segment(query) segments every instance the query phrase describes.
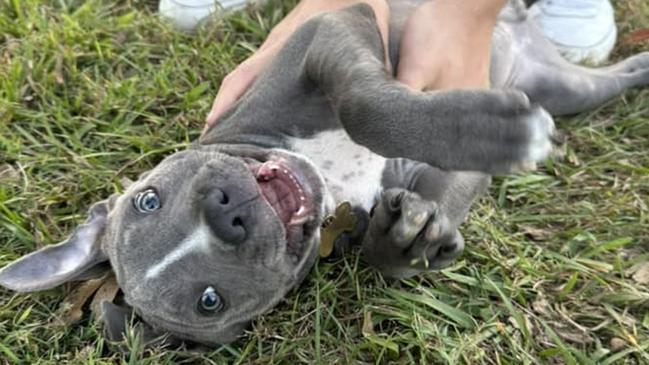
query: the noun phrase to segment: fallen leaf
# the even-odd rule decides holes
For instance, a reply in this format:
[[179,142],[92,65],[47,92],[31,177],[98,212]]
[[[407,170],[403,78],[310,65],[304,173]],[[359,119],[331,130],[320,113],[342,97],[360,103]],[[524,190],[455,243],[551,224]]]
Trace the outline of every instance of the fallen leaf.
[[638,45],[646,41],[649,41],[649,28],[645,28],[633,32],[624,37],[620,43],[624,45]]
[[372,321],[372,315],[370,311],[366,310],[364,312],[362,330],[363,337],[372,344],[377,345],[387,350],[388,359],[395,360],[399,357],[399,345],[393,341],[388,338],[383,338],[376,334]]
[[579,344],[583,345],[591,343],[595,340],[586,333],[574,330],[563,322],[552,321],[548,323],[553,327],[553,329],[560,338],[574,344]]
[[1,165],[0,166],[0,181],[7,182],[16,182],[20,180],[20,174],[12,165],[8,164],[3,164]]
[[98,289],[92,301],[90,306],[91,312],[95,318],[101,318],[101,302],[106,301],[113,302],[119,290],[119,287],[114,274],[111,273],[106,279],[102,286]]
[[363,324],[362,329],[362,333],[365,337],[370,336],[376,335],[375,331],[374,330],[372,320],[372,316],[370,311],[365,311],[364,314]]
[[55,81],[60,85],[64,84],[65,82],[63,75],[63,58],[60,56],[56,58],[56,60],[54,70]]
[[555,233],[547,229],[539,228],[532,226],[523,224],[519,224],[518,229],[533,240],[536,241],[545,241],[554,236]]
[[626,342],[622,339],[617,337],[613,337],[610,341],[610,348],[612,351],[617,352],[621,350],[625,347],[626,347]]
[[626,271],[626,275],[631,277],[636,283],[641,284],[649,284],[649,262],[645,262],[634,265]]
[[567,159],[573,166],[578,167],[581,165],[581,162],[578,157],[574,152],[575,151],[568,151],[567,154]]
[[98,289],[106,280],[106,276],[103,277],[82,282],[73,289],[66,297],[59,308],[59,314],[57,318],[60,323],[65,326],[68,326],[80,320],[83,315],[83,307]]
[[543,297],[541,297],[533,302],[532,305],[533,310],[538,314],[544,316],[542,317],[550,318],[552,315],[552,310],[551,310],[549,302]]
[[[534,333],[535,328],[529,316],[524,314],[523,318],[527,333]],[[510,316],[509,318],[508,316],[508,321],[513,327],[517,329],[522,333],[524,331],[520,327],[518,322],[514,317]]]

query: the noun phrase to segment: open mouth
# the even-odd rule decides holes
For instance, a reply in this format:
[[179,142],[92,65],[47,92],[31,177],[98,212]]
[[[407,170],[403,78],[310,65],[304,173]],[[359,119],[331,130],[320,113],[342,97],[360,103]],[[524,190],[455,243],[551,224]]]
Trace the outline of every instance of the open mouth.
[[314,217],[314,205],[312,193],[298,173],[284,160],[271,160],[261,163],[251,164],[250,168],[256,180],[262,195],[277,215],[285,227],[288,253],[298,255],[303,251],[302,243],[312,221]]

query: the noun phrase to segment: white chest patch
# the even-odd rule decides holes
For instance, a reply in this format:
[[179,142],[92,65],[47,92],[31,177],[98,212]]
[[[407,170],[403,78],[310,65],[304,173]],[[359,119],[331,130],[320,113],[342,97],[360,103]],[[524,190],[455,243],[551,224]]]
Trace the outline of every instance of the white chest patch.
[[310,139],[301,139],[295,138],[290,141],[291,147],[293,151],[310,159],[312,163],[318,167],[325,180],[328,189],[337,203],[347,200],[354,205],[359,205],[369,210],[372,206],[381,189],[381,182],[386,159],[364,147],[353,142],[345,132],[340,130],[320,132]]

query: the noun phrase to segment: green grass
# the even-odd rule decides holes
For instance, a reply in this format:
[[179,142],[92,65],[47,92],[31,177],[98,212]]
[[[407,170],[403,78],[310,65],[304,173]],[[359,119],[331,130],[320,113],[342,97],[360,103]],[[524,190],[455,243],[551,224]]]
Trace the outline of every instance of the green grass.
[[[386,281],[353,253],[335,263],[318,263],[305,282],[272,311],[256,321],[246,336],[237,342],[202,355],[190,355],[167,350],[145,350],[131,337],[128,356],[112,351],[88,316],[79,324],[62,329],[54,320],[67,288],[31,295],[16,295],[4,290],[0,292],[0,364],[206,363],[309,364],[383,363],[530,364],[649,364],[649,288],[631,269],[649,262],[649,89],[632,91],[593,112],[558,121],[568,136],[567,158],[548,162],[545,167],[531,174],[498,179],[487,196],[475,206],[463,231],[469,249],[453,268],[398,282]],[[155,1],[4,0],[0,2],[0,266],[69,234],[91,203],[122,189],[123,178],[134,179],[173,151],[181,150],[196,138],[222,77],[250,54],[293,2],[237,14],[190,37],[175,31],[155,17]],[[616,3],[621,34],[649,25],[649,3],[643,0],[629,0]],[[649,48],[645,45],[617,47],[616,59]]]

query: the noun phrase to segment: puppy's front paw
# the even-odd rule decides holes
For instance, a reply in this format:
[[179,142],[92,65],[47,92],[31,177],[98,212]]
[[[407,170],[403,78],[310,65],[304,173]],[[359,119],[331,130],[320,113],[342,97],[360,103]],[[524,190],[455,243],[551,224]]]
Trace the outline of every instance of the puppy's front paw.
[[529,137],[524,146],[522,153],[522,158],[519,164],[515,164],[512,168],[512,172],[532,170],[536,168],[536,164],[548,158],[555,150],[556,146],[562,142],[562,138],[557,131],[552,117],[547,111],[540,107],[536,106],[531,109],[530,113],[526,115],[524,122],[527,127]]
[[457,149],[447,155],[458,161],[467,162],[467,166],[455,170],[475,170],[497,175],[534,169],[537,163],[550,156],[560,140],[552,116],[540,106],[531,104],[526,94],[515,90],[490,90],[483,92],[474,92],[472,98],[467,97],[464,106],[469,112],[465,112],[467,122],[462,127],[460,140],[461,144],[448,143],[449,149]]
[[463,251],[464,242],[460,234],[452,225],[435,202],[423,199],[416,193],[401,189],[390,189],[383,192],[370,220],[368,231],[363,242],[363,250],[366,260],[381,271],[384,275],[397,278],[408,277],[426,270],[439,269],[447,266]]
[[553,118],[545,109],[538,105],[531,104],[527,95],[519,91],[502,91],[501,95],[505,101],[501,106],[500,113],[505,119],[504,129],[492,143],[499,144],[500,152],[496,152],[496,156],[508,156],[501,159],[496,159],[496,174],[505,172],[506,173],[534,170],[537,164],[548,158],[557,150],[557,146],[561,144],[563,139],[556,129]]

